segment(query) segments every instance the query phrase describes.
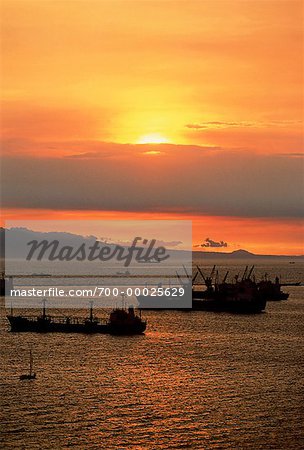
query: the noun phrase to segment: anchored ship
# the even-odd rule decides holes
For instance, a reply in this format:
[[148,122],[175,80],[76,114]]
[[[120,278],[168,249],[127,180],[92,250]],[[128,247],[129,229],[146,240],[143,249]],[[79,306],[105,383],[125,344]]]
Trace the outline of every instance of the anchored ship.
[[[241,280],[237,275],[233,283],[227,283],[227,278],[229,270],[221,283],[218,278],[218,272],[214,266],[210,275],[205,277],[201,269],[197,265],[197,271],[192,279],[186,272],[188,283],[182,282],[181,277],[177,275],[183,288],[188,295],[192,295],[192,309],[191,306],[187,310],[201,311],[229,312],[238,313],[258,313],[263,311],[266,306],[266,297],[259,291],[257,283],[251,278],[253,272],[254,266],[248,271],[248,266],[245,270]],[[178,309],[185,310],[185,301],[181,298],[167,297],[164,295],[158,297],[144,296],[138,296],[139,308],[152,309]],[[204,290],[198,289],[198,285],[194,283],[200,273],[206,287]]]
[[222,283],[204,291],[193,291],[192,310],[199,310],[223,312],[244,313],[260,313],[266,308],[266,299],[262,296],[260,294],[255,283],[250,280],[242,280],[244,281],[233,283]]
[[249,271],[247,266],[240,281],[238,274],[235,278],[234,283],[229,283],[226,281],[229,273],[229,271],[226,272],[224,279],[220,283],[218,273],[214,266],[209,276],[205,277],[201,269],[197,266],[198,273],[202,276],[206,286],[206,290],[201,291],[197,290],[193,287],[193,291],[192,310],[199,310],[240,313],[260,313],[266,308],[266,298],[260,293],[256,282],[251,278],[254,269],[253,265]]
[[146,325],[146,321],[142,320],[140,316],[136,315],[133,306],[127,309],[121,308],[115,308],[110,314],[109,319],[99,319],[93,315],[93,306],[91,302],[89,317],[85,319],[67,316],[61,317],[51,316],[46,313],[45,301],[44,300],[42,314],[36,317],[30,316],[14,315],[12,311],[7,317],[11,327],[11,332],[38,332],[42,333],[53,332],[78,333],[85,333],[90,334],[97,333],[117,335],[132,335],[145,333]]
[[282,291],[280,282],[279,277],[275,277],[275,282],[273,282],[267,278],[267,274],[265,274],[264,279],[259,282],[258,285],[259,290],[264,297],[268,300],[278,301],[282,300],[286,300],[289,298],[289,294]]

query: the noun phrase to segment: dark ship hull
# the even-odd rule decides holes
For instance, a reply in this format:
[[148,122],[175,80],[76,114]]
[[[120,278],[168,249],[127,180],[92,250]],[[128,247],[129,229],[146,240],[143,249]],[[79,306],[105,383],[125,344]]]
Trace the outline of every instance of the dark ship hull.
[[265,309],[266,305],[266,300],[260,299],[243,300],[236,298],[202,298],[200,299],[194,298],[192,303],[193,305],[192,310],[197,311],[227,312],[238,314],[254,314],[261,313]]
[[184,303],[180,302],[179,305],[175,298],[171,299],[170,297],[163,298],[162,296],[158,297],[140,296],[137,297],[138,303],[138,308],[153,310],[164,310],[168,309],[188,311],[203,311],[224,312],[228,312],[244,314],[253,314],[262,312],[266,306],[266,299],[260,296],[250,296],[246,297],[238,296],[229,296],[221,294],[211,293],[207,293],[207,291],[193,291],[192,304],[189,308],[185,308]]
[[112,335],[121,336],[142,334],[145,332],[146,328],[146,324],[147,323],[143,322],[130,327],[127,325],[123,325],[119,327],[109,325],[109,329],[108,333]]

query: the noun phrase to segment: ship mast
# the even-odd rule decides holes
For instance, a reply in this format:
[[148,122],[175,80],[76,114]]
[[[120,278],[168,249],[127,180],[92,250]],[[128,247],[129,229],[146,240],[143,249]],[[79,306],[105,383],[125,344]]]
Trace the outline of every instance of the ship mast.
[[248,275],[247,277],[249,280],[252,274],[254,269],[254,265],[253,265],[250,270]]
[[90,311],[89,318],[90,322],[93,322],[93,301],[90,301]]
[[43,299],[43,305],[42,318],[45,319],[46,317],[46,299]]

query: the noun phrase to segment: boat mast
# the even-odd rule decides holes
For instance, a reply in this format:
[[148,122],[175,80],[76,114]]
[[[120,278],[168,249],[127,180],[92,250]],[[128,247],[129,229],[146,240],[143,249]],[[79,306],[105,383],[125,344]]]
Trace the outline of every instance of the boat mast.
[[121,294],[122,302],[122,309],[125,309],[126,308],[125,299],[125,294],[123,294],[125,293]]
[[93,322],[93,301],[90,301],[90,311],[89,318],[90,322]]
[[242,281],[244,281],[247,275],[248,269],[248,264],[245,269],[242,277]]
[[247,277],[249,280],[252,274],[254,269],[254,265],[253,265],[250,270],[248,275]]
[[46,299],[43,299],[43,307],[42,318],[45,319],[46,317]]

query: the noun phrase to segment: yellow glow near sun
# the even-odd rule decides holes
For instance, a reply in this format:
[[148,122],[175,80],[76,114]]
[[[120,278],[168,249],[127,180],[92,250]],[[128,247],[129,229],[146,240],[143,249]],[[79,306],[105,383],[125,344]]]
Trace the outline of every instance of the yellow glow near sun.
[[160,151],[156,151],[152,150],[153,151],[147,151],[142,154],[146,155],[150,155],[152,156],[156,155],[160,155],[161,153]]
[[150,133],[152,134],[145,135],[139,138],[137,142],[139,144],[154,144],[169,143],[170,141],[165,137],[158,133]]

